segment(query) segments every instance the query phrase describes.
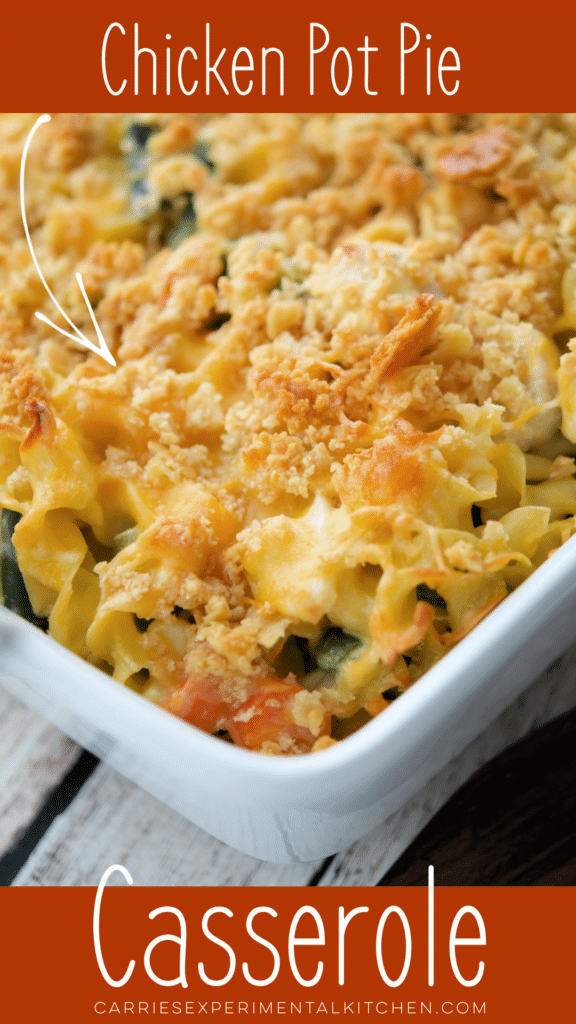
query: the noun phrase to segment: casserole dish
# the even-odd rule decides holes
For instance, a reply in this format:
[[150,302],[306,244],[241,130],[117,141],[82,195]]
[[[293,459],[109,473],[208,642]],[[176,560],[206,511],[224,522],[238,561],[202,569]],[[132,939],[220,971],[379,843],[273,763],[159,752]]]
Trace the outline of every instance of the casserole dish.
[[[18,190],[9,189],[0,272],[0,506],[2,510],[1,601],[48,631],[70,654],[5,615],[0,667],[23,680],[32,703],[66,731],[215,835],[260,858],[306,860],[340,849],[390,814],[493,718],[569,640],[572,596],[570,536],[576,532],[576,198],[570,169],[576,122],[570,115],[376,116],[163,117],[133,121],[106,115],[45,116],[32,126],[16,117],[0,124],[12,185],[19,160],[25,240],[18,235]],[[112,348],[81,352],[75,338],[48,318],[52,302],[89,332],[100,325]],[[305,766],[252,760],[249,751],[270,755],[330,754]],[[243,749],[234,752],[167,719],[160,708]],[[518,589],[522,595],[468,638],[476,623]],[[425,682],[397,710],[395,704],[425,673]],[[337,743],[369,718],[365,735]],[[541,564],[538,582],[521,583]],[[137,693],[156,707],[141,708]]]
[[238,748],[194,729],[122,687],[4,608],[0,608],[0,669],[9,677],[2,682],[16,695],[130,779],[222,841],[254,857],[279,863],[311,861],[341,850],[386,819],[415,794],[419,788],[485,728],[573,639],[573,624],[576,611],[576,539],[572,538],[404,695],[382,715],[335,747],[303,758],[271,758]]

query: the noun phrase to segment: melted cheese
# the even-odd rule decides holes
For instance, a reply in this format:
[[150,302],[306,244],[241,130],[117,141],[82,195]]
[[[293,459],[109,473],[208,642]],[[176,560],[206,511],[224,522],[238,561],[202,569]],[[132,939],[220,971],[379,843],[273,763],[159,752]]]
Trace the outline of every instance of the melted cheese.
[[[450,115],[252,115],[160,116],[146,130],[148,145],[126,156],[127,118],[57,114],[36,138],[29,157],[29,198],[35,250],[55,294],[82,331],[92,330],[73,276],[79,269],[117,368],[53,333],[32,314],[55,316],[30,259],[18,218],[17,167],[31,117],[0,118],[0,161],[7,184],[0,231],[0,505],[23,515],[12,538],[32,605],[61,643],[201,728],[228,730],[236,741],[267,752],[298,753],[328,746],[329,719],[378,712],[426,671],[575,530],[576,354],[576,193],[568,155],[576,143],[575,117],[471,115],[472,132],[460,132]],[[553,335],[568,347],[560,359]],[[210,151],[211,171],[197,143]]]

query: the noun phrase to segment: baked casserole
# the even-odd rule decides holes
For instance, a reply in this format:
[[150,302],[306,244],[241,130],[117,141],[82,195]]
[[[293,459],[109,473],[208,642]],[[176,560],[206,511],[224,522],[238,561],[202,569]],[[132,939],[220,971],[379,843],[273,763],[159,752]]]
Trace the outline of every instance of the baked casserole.
[[0,504],[2,512],[1,590],[4,604],[47,629],[55,640],[182,719],[249,749],[277,755],[323,750],[386,709],[576,531],[576,136],[576,115],[226,115],[56,115],[35,135],[26,167],[26,210],[35,252],[51,291],[87,338],[95,334],[75,276],[78,271],[116,367],[54,331],[36,311],[65,326],[38,276],[23,229],[18,184],[23,147],[36,118],[4,114],[0,119]]

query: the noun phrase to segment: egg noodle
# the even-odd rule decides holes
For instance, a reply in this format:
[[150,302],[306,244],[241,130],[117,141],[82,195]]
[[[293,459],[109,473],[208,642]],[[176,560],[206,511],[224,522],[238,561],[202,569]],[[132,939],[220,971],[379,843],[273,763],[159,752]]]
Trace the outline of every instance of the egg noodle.
[[91,339],[95,333],[74,274],[80,270],[91,306],[117,364],[115,368],[37,319],[36,310],[67,328],[41,283],[23,232],[18,191],[20,160],[33,115],[0,117],[0,487],[3,603],[45,626],[55,640],[169,711],[246,748],[280,754],[322,750],[385,709],[576,531],[576,332],[576,115],[226,115],[57,115],[36,134],[28,155],[25,202],[34,248],[48,285],[71,320]]

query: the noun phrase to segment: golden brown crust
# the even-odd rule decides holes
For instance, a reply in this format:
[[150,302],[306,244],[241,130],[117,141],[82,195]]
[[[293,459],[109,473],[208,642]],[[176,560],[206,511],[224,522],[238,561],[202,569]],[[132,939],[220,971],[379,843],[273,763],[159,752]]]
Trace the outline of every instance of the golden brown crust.
[[434,331],[442,312],[442,305],[433,295],[425,294],[417,297],[413,304],[406,312],[400,321],[377,347],[370,359],[370,370],[367,383],[369,387],[373,387],[381,380],[391,376],[410,364],[416,362],[423,353],[432,346]]
[[494,125],[469,137],[463,145],[446,150],[436,162],[435,169],[437,175],[444,180],[452,182],[467,182],[493,178],[511,158],[517,140],[506,125]]
[[[237,709],[237,736],[261,713],[252,686],[282,686],[261,705],[271,717],[284,707],[290,728],[272,737],[258,733],[259,749],[274,754],[327,746],[322,710],[343,717],[388,706],[382,694],[411,684],[573,531],[576,495],[567,452],[556,438],[560,403],[566,437],[576,438],[574,355],[568,348],[559,373],[554,333],[576,331],[576,179],[573,173],[576,121],[573,115],[157,115],[144,121],[148,143],[137,152],[125,118],[107,115],[61,116],[36,136],[27,165],[29,218],[35,250],[55,296],[81,330],[91,336],[91,320],[73,276],[78,269],[117,365],[114,369],[37,318],[36,311],[61,322],[35,271],[22,231],[17,184],[22,143],[34,120],[26,115],[0,119],[0,171],[7,186],[0,212],[0,502],[24,516],[15,538],[35,607],[49,616],[52,635],[153,699],[186,716],[206,698]],[[332,629],[359,640],[339,670],[312,668]],[[538,446],[546,469],[541,480],[527,482],[525,451]],[[201,162],[203,146],[214,169]]]
[[[11,339],[14,335],[10,332],[4,347],[0,349],[0,417],[13,418],[20,423],[26,423],[28,419],[26,405],[30,402],[38,402],[46,405],[49,401],[47,389],[41,375],[33,366],[30,353],[9,347]],[[14,332],[21,330],[21,325],[14,324]]]
[[40,441],[48,445],[53,443],[55,435],[55,424],[54,417],[48,406],[42,402],[34,398],[27,398],[25,402],[25,411],[32,421],[32,425],[22,443],[20,451],[25,454],[27,450]]

